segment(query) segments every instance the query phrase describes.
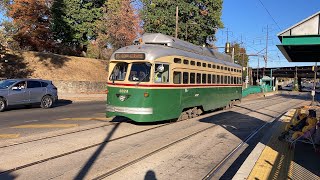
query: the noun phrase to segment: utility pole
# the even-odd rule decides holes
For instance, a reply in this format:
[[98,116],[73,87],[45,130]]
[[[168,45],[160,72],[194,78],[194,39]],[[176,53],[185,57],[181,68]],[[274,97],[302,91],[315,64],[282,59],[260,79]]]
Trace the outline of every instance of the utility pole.
[[176,25],[175,34],[175,38],[178,38],[178,21],[179,17],[178,14],[179,10],[177,5],[176,7]]
[[312,106],[315,105],[315,94],[316,84],[317,70],[318,70],[317,66],[317,62],[315,62],[314,71],[314,78],[313,89],[311,93],[312,97],[312,103],[311,104]]
[[265,68],[267,68],[268,54],[268,28],[269,28],[267,24],[267,28],[266,39],[266,47],[265,60]]

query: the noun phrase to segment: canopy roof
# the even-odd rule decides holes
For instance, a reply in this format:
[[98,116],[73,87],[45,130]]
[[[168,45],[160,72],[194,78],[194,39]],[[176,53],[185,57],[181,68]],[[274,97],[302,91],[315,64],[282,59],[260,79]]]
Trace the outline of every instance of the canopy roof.
[[277,46],[289,62],[320,62],[320,11],[302,21],[287,29],[281,32],[277,35],[280,40],[282,44]]

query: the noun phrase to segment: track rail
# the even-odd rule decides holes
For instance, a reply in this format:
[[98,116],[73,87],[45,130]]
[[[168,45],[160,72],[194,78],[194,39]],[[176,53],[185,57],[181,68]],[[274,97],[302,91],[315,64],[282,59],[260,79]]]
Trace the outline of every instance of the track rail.
[[[70,132],[63,133],[55,135],[39,138],[25,141],[21,142],[14,143],[7,145],[0,146],[0,149],[5,148],[11,147],[24,144],[30,143],[38,141],[45,140],[62,136],[67,135],[73,134],[86,131],[97,129],[103,127],[114,126],[122,122],[110,122],[110,124],[107,124],[93,127],[79,130]],[[252,105],[253,104],[259,104],[260,102],[258,103],[252,103],[241,105],[235,105],[235,107],[240,108],[241,108]],[[178,122],[183,121],[185,120],[181,120]],[[203,116],[202,114],[200,117]],[[264,106],[266,105],[265,103]],[[273,97],[272,99],[274,99]],[[228,110],[230,110],[229,108]],[[186,120],[188,120],[187,118]],[[276,102],[277,104],[277,101]]]
[[[218,126],[219,125],[213,125],[206,128],[200,130],[182,138],[155,150],[143,156],[129,162],[113,169],[93,179],[96,180],[100,180],[108,177],[118,172],[135,164],[153,155],[171,147],[194,136],[201,133]],[[218,171],[226,161],[230,158],[247,142],[251,139],[262,129],[268,124],[269,124],[275,120],[282,116],[283,113],[278,116],[279,117],[274,118],[271,122],[267,122],[254,131],[241,143],[233,150],[216,166],[206,175],[210,180],[211,175]],[[283,112],[284,112],[293,107],[297,105],[298,104],[293,104],[295,105],[291,106]]]
[[[19,170],[36,165],[52,160],[83,151],[92,148],[99,146],[105,143],[112,142],[132,136],[146,132],[166,126],[173,124],[171,123],[167,123],[162,125],[161,125],[140,131],[123,136],[113,139],[101,142],[81,148],[64,153],[44,159],[33,162],[23,165],[7,170],[0,172],[0,175],[11,173],[15,171]],[[211,126],[206,128],[193,133],[193,134],[189,135],[169,144],[162,147],[156,150],[151,152],[146,155],[132,161],[114,169],[96,178],[96,179],[103,178],[107,177],[111,175],[140,161],[152,155],[162,151],[178,143],[188,139],[200,133],[216,127],[218,125],[213,125]],[[15,144],[16,145],[42,140],[75,133],[93,129],[100,127],[95,127],[90,129],[81,130],[74,132],[67,133],[54,136],[48,137],[43,138],[21,143]],[[266,103],[263,107],[258,107],[256,106],[257,109],[252,109],[255,111],[261,110],[267,108],[266,105],[270,103]],[[281,99],[278,101],[282,101],[282,102],[278,103],[274,102],[274,101],[269,104],[271,105],[279,104],[284,103],[289,103],[287,102],[283,102]],[[101,127],[114,125],[121,124],[119,123],[116,123],[112,124],[101,126]],[[245,111],[249,111],[245,113],[247,114],[253,111],[248,110],[243,110]],[[179,123],[184,121],[186,120],[181,120],[183,121],[178,121],[174,123]],[[13,146],[15,145],[8,145],[10,146],[6,146],[6,147]],[[226,120],[226,118],[224,118],[220,120]],[[292,105],[295,106],[297,105]],[[207,115],[202,115],[205,116]]]
[[[256,129],[249,135],[246,137],[244,141],[243,141],[239,144],[226,156],[215,166],[209,171],[209,173],[201,180],[207,180],[212,179],[215,174],[224,166],[227,161],[235,155],[238,150],[239,150],[247,143],[267,125],[273,123],[274,121],[278,121],[285,112],[284,110],[284,112],[269,122],[267,122],[262,125]],[[299,104],[295,104],[291,106],[287,109],[288,110],[298,105]]]

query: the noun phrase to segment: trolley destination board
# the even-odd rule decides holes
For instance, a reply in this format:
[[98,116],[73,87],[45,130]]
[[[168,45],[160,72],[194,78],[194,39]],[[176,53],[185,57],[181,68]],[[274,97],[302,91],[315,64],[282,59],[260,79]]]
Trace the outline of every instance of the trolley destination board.
[[115,59],[118,60],[145,60],[145,54],[143,53],[116,53],[115,55]]

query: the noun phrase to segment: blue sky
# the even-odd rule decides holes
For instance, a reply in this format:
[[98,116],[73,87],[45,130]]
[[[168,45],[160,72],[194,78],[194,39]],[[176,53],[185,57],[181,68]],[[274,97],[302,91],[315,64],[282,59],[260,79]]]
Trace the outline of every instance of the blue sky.
[[[241,42],[241,35],[242,37],[243,45],[247,50],[247,54],[255,54],[266,47],[266,32],[267,25],[269,26],[268,51],[268,62],[267,67],[293,66],[298,65],[310,65],[310,63],[289,63],[275,45],[280,44],[277,34],[316,13],[320,11],[320,0],[240,0],[224,0],[222,18],[225,28],[219,30],[216,36],[217,38],[216,46],[223,46],[226,41],[227,36],[226,32],[228,27],[229,35],[229,42]],[[250,57],[249,65],[254,68],[258,66],[258,57]],[[265,64],[262,58],[260,58],[260,67],[264,67]]]

